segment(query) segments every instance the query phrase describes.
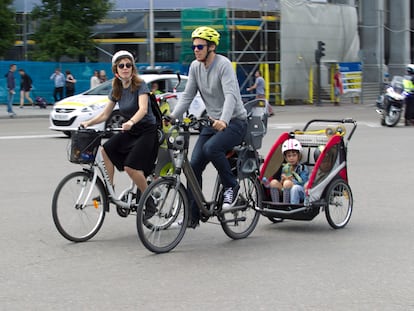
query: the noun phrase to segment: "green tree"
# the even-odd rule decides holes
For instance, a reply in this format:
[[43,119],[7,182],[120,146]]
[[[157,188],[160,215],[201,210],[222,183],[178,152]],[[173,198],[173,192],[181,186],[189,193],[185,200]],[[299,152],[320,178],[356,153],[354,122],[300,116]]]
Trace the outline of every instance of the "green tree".
[[33,54],[33,59],[46,61],[51,60],[59,61],[61,56],[68,56],[73,58],[77,58],[85,56],[94,59],[94,55],[95,45],[91,37],[91,29],[95,25],[102,19],[113,6],[112,0],[42,0],[42,4],[34,7],[32,11],[32,19],[38,22],[33,37],[35,41],[35,48]]
[[7,51],[8,51],[12,48],[14,44],[16,39],[16,35],[17,25],[15,19],[15,12],[11,9],[11,5],[13,2],[13,0],[0,0],[0,30],[1,28],[0,37],[0,57],[3,57]]

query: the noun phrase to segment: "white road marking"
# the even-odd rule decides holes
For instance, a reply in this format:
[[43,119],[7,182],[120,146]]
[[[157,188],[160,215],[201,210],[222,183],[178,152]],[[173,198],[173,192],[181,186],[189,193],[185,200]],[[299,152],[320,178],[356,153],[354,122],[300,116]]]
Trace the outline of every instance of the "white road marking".
[[25,139],[29,139],[48,138],[52,138],[65,137],[61,135],[63,134],[51,134],[47,135],[30,135],[12,136],[0,136],[0,140],[10,140]]

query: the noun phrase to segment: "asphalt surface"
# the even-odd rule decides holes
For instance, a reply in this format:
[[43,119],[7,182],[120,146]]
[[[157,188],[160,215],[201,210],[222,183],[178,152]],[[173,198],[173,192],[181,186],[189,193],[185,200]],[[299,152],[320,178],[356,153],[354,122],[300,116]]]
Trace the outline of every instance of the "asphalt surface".
[[[308,121],[315,118],[341,119],[351,117],[358,121],[358,128],[348,147],[348,173],[354,199],[354,209],[350,222],[344,229],[334,230],[328,225],[323,212],[310,222],[288,221],[274,225],[265,217],[261,217],[258,226],[248,238],[234,241],[227,237],[217,222],[201,224],[196,230],[188,230],[177,248],[168,254],[154,255],[147,250],[138,239],[134,217],[120,218],[112,207],[111,212],[106,215],[104,225],[94,238],[84,243],[70,243],[57,232],[51,216],[51,200],[57,185],[65,175],[81,168],[67,161],[67,148],[69,140],[64,134],[49,131],[47,117],[51,109],[44,110],[28,108],[17,110],[18,116],[11,120],[0,106],[0,136],[0,251],[0,310],[126,310],[243,311],[260,310],[363,311],[382,310],[399,311],[414,310],[414,275],[412,239],[414,235],[412,197],[414,168],[411,164],[414,145],[410,143],[414,128],[400,124],[394,128],[382,127],[372,103],[360,104],[347,103],[337,107],[327,104],[319,106],[299,105],[275,107],[275,115],[269,119],[268,132],[264,138],[260,154],[265,155],[282,132],[300,129]],[[211,188],[210,182],[215,178],[214,169],[206,169],[204,190]],[[124,174],[117,174],[117,189],[122,189],[123,182],[130,182]]]

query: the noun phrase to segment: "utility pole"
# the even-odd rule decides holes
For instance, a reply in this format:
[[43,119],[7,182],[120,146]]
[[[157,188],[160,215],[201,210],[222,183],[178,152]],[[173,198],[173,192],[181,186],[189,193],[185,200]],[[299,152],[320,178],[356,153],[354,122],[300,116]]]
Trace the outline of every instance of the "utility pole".
[[318,41],[317,44],[317,48],[315,51],[315,61],[317,65],[317,96],[316,105],[321,105],[321,69],[320,62],[321,58],[325,56],[325,43],[322,41]]
[[149,3],[149,35],[150,53],[149,57],[150,61],[150,66],[151,68],[155,68],[155,52],[154,33],[154,15],[153,4],[153,0],[150,0]]

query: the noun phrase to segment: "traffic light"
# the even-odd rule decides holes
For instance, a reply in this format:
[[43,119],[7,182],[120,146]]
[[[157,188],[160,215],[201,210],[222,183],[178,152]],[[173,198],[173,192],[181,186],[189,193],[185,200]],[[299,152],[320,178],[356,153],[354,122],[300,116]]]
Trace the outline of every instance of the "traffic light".
[[321,57],[325,56],[325,43],[322,41],[318,41],[318,45],[319,57]]

